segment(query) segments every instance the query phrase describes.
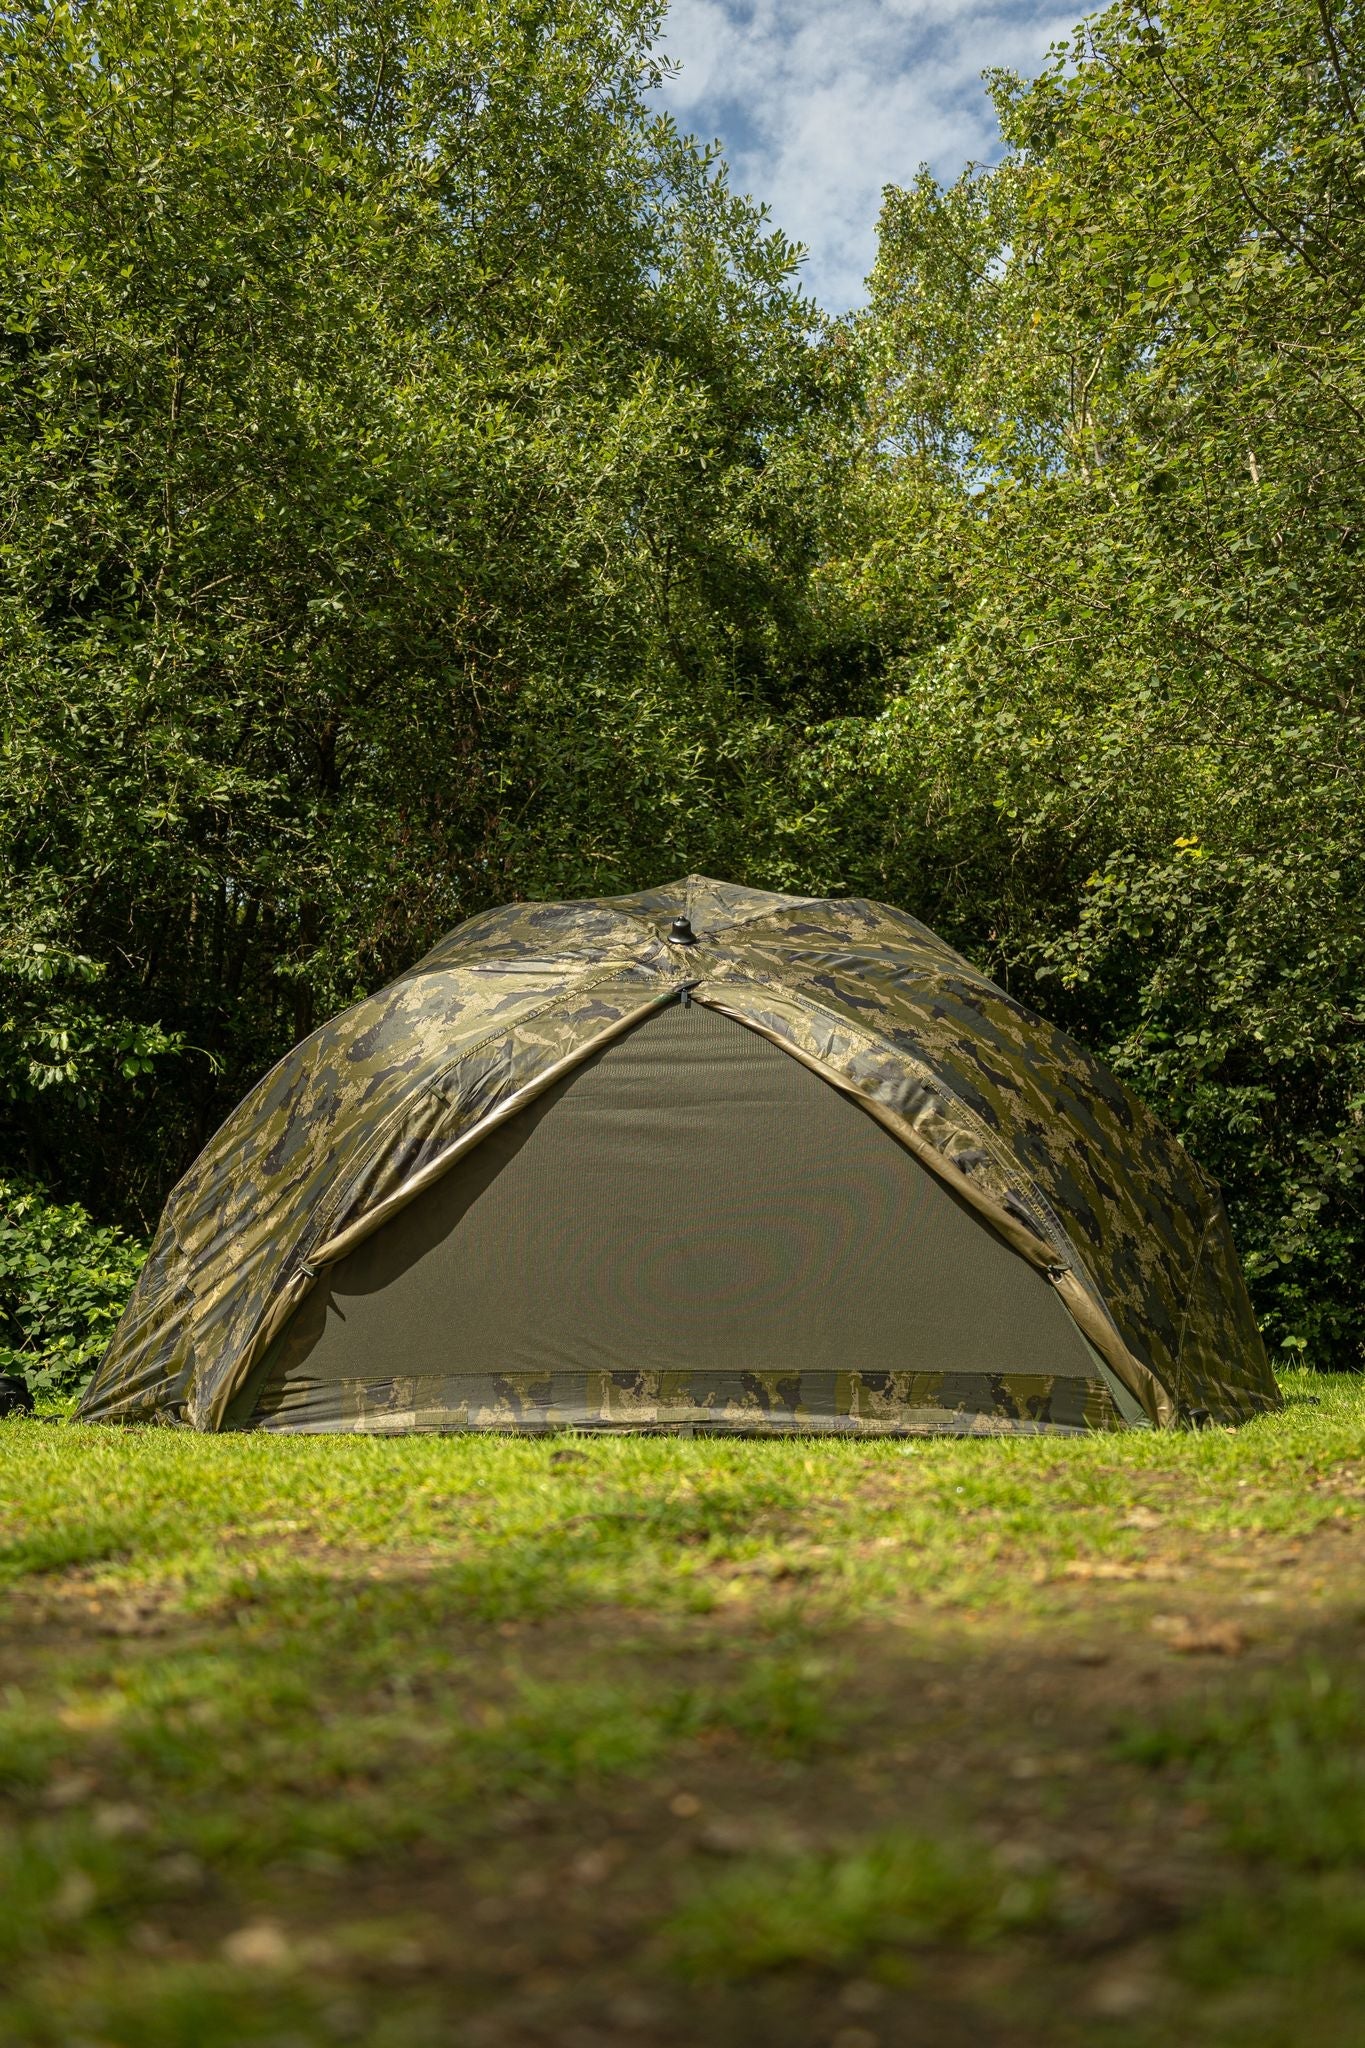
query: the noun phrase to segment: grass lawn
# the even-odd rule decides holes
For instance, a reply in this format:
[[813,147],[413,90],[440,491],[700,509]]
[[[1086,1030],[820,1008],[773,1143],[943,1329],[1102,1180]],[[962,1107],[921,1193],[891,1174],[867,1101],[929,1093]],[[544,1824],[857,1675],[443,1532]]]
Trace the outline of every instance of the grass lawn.
[[1295,1374],[1285,1414],[1232,1433],[886,1443],[225,1437],[0,1422],[0,2039],[16,2048],[298,2048],[351,2041],[383,2048],[732,2048],[1022,2048],[1034,2044],[1359,2048],[1365,2037],[1365,1383]]

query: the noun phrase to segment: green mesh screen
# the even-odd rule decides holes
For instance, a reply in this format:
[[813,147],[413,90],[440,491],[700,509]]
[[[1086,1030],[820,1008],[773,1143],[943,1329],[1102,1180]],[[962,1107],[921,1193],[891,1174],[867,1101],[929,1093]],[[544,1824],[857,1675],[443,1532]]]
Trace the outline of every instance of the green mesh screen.
[[765,1424],[834,1416],[855,1429],[957,1413],[1073,1427],[1117,1422],[1109,1378],[1048,1284],[851,1101],[766,1040],[695,1002],[671,1005],[590,1060],[485,1140],[442,1180],[321,1277],[237,1403],[234,1420],[275,1427],[543,1426],[568,1422]]

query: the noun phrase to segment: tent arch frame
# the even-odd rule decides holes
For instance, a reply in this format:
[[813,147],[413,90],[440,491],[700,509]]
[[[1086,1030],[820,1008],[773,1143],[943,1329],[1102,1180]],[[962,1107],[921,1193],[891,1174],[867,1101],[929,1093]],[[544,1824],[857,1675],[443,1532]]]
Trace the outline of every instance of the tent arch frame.
[[[314,1246],[279,1289],[219,1391],[208,1427],[218,1426],[237,1393],[323,1273],[431,1187],[492,1132],[596,1054],[683,994],[767,1039],[855,1103],[978,1214],[1055,1289],[1074,1322],[1156,1427],[1171,1427],[1178,1418],[1174,1400],[1152,1372],[1130,1352],[1113,1322],[1074,1269],[1080,1262],[1066,1237],[1061,1238],[1071,1263],[1059,1260],[1059,1247],[1032,1230],[968,1174],[962,1173],[905,1118],[856,1087],[846,1075],[707,991],[705,976],[680,981],[629,1011],[501,1101],[375,1205]],[[933,1090],[952,1104],[959,1117],[974,1124],[983,1145],[996,1152],[993,1136],[935,1076]],[[868,1033],[867,1043],[904,1061],[905,1053]],[[801,1006],[815,1015],[822,1006],[802,997]],[[371,1159],[383,1149],[378,1143],[371,1148]]]

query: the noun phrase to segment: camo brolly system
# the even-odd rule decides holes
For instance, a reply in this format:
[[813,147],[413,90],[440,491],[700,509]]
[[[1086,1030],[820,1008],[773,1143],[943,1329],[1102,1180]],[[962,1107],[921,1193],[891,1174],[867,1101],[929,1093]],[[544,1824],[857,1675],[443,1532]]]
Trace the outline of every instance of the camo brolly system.
[[[198,1427],[679,1427],[901,1433],[935,1427],[995,1431],[1241,1420],[1279,1405],[1217,1190],[1154,1117],[1081,1046],[1010,997],[909,915],[867,901],[794,898],[693,878],[631,897],[501,907],[460,926],[409,972],[312,1033],[242,1101],[173,1192],[132,1300],[80,1408],[84,1420],[174,1420]],[[744,1358],[669,1357],[659,1336],[645,1365],[572,1359],[564,1369],[489,1356],[480,1375],[352,1374],[286,1397],[272,1365],[351,1263],[475,1161],[494,1132],[545,1131],[589,1071],[610,1078],[613,1048],[644,1043],[663,1013],[683,1001],[746,1032],[817,1078],[895,1140],[895,1171],[915,1165],[1064,1309],[1095,1367],[1068,1383],[1002,1358],[974,1380],[912,1360],[903,1373],[853,1357],[747,1367]],[[861,1286],[896,1287],[898,1252],[862,1245]],[[815,1177],[810,1228],[819,1236],[822,1181]]]

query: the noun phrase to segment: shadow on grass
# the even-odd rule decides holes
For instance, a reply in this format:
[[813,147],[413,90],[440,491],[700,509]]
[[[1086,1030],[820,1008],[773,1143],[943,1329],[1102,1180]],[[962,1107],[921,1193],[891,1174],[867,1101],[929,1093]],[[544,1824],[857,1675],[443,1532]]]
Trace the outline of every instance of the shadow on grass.
[[[1358,1643],[1340,1630],[1278,1630],[1277,1658],[1178,1658],[1142,1625],[1146,1610],[1097,1596],[1079,1652],[1075,1627],[1004,1614],[997,1629],[925,1610],[914,1629],[836,1623],[786,1578],[758,1579],[722,1609],[550,1608],[545,1538],[536,1534],[490,1589],[459,1559],[415,1569],[273,1555],[182,1602],[171,1590],[114,1636],[55,1624],[46,1640],[8,1648],[0,1775],[7,1799],[0,1954],[12,1983],[7,2039],[44,2048],[81,2038],[165,2044],[371,2039],[398,2048],[559,2041],[592,2024],[600,2041],[712,2042],[825,2047],[843,2032],[909,2042],[931,2012],[936,2045],[1090,2042],[1113,1957],[1147,1956],[1104,2024],[1115,2044],[1166,2039],[1177,2008],[1187,2040],[1298,2047],[1310,2011],[1315,2048],[1346,2048],[1365,1983],[1365,1921],[1354,1884],[1365,1849]],[[1217,2001],[1250,1984],[1258,2007],[1223,2025]]]

